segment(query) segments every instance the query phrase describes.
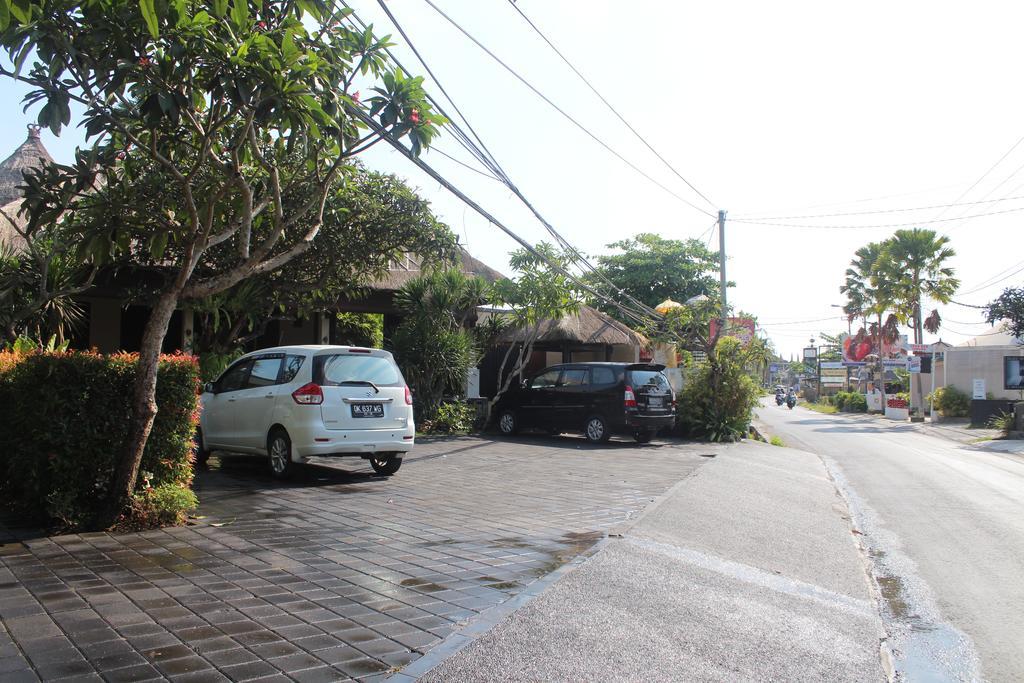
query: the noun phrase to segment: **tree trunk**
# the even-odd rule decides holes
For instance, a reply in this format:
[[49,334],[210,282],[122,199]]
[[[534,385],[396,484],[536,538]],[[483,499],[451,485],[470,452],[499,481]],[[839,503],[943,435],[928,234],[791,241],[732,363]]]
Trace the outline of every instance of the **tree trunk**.
[[114,524],[125,508],[134,490],[143,452],[157,413],[157,407],[155,398],[158,366],[162,345],[179,298],[179,290],[172,289],[161,294],[152,310],[145,328],[141,344],[132,395],[131,415],[128,436],[120,451],[115,470],[114,481],[103,516],[99,521],[104,528]]

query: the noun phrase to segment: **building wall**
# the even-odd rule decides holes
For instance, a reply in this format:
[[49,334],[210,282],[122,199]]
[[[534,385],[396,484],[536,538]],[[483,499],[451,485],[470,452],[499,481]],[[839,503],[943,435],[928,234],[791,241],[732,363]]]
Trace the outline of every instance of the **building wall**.
[[[1024,347],[1013,346],[1011,347],[968,347],[952,349],[947,352],[946,366],[947,383],[968,394],[972,395],[974,379],[985,379],[986,391],[998,399],[1020,399],[1020,391],[1004,389],[1004,358],[1008,356],[1024,357]],[[944,365],[940,362],[937,366],[936,387],[941,384]]]
[[612,345],[612,352],[611,361],[620,362],[628,362],[635,363],[639,362],[640,348],[634,345]]

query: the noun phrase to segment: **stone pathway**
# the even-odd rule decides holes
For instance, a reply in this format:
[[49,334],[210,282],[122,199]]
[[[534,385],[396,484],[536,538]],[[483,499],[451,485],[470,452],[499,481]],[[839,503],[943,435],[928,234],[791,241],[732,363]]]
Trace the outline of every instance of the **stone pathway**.
[[0,678],[6,681],[70,679],[120,681],[376,680],[410,663],[478,613],[504,601],[594,543],[607,528],[635,514],[703,462],[698,447],[662,444],[640,447],[624,442],[594,448],[570,437],[497,441],[468,437],[421,443],[394,478],[377,478],[358,460],[340,460],[309,468],[291,483],[273,482],[258,458],[214,458],[195,482],[202,504],[193,526],[130,534],[86,534],[15,540],[9,528],[0,549]]

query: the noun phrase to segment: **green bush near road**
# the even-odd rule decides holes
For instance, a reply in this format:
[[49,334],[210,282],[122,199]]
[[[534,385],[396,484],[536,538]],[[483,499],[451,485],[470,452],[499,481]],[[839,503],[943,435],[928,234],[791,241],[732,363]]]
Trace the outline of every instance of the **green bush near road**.
[[434,418],[423,423],[420,427],[424,433],[435,434],[466,434],[473,430],[476,417],[476,410],[474,406],[468,403],[460,401],[444,402],[439,407]]
[[928,396],[928,400],[932,401],[936,410],[944,417],[964,417],[968,416],[970,407],[970,397],[964,392],[953,386],[947,386],[938,388]]
[[[0,353],[0,405],[5,406],[5,418],[0,424],[0,500],[23,517],[34,522],[55,524],[67,530],[89,530],[103,507],[112,484],[115,463],[127,435],[131,392],[137,365],[136,354],[56,353],[35,352],[26,354]],[[139,480],[130,509],[118,524],[129,529],[183,522],[186,512],[197,504],[190,487],[193,474],[193,435],[198,416],[199,367],[194,357],[181,355],[165,356],[160,358],[157,396],[158,412],[141,462]]]
[[715,442],[740,440],[748,432],[754,409],[759,401],[759,389],[747,370],[747,362],[744,349],[739,341],[731,337],[725,337],[719,341],[715,349],[715,362],[701,362],[687,378],[683,388],[678,397],[680,426],[686,433]]
[[867,412],[867,401],[865,396],[858,392],[838,392],[833,399],[832,404],[841,411],[850,412]]

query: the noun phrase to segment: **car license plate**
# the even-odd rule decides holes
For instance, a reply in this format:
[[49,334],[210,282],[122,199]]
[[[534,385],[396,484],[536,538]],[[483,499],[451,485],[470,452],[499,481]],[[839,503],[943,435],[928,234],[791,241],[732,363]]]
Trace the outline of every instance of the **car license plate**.
[[379,418],[384,416],[383,404],[379,403],[356,403],[351,405],[351,410],[353,418]]
[[663,401],[662,397],[648,397],[648,407],[662,407]]

